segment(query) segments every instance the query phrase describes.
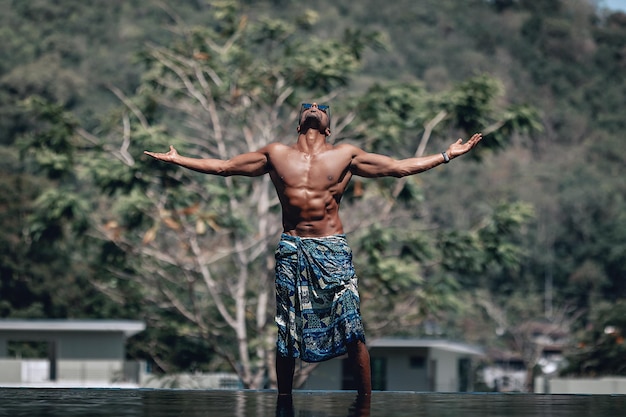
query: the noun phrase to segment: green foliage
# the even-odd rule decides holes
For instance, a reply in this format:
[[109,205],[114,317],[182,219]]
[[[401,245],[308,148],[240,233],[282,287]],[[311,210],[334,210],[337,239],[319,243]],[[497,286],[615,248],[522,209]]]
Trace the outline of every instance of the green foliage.
[[485,255],[481,250],[481,243],[478,237],[475,233],[462,233],[455,231],[451,231],[442,236],[439,243],[439,247],[442,252],[442,261],[443,265],[446,269],[462,271],[463,275],[475,276],[484,270],[486,260]]
[[[362,284],[360,288],[368,306],[379,316],[382,312],[389,322],[385,326],[385,331],[406,335],[420,335],[422,322],[432,323],[443,322],[463,308],[461,290],[468,291],[487,288],[497,294],[511,294],[516,288],[509,276],[519,270],[527,259],[520,236],[533,217],[532,207],[523,203],[501,203],[473,230],[465,232],[447,231],[431,237],[415,229],[419,223],[413,222],[400,229],[388,227],[373,227],[359,237],[357,263]],[[450,336],[455,335],[455,330],[447,328],[439,331]],[[364,315],[369,316],[366,309]]]
[[[497,294],[511,291],[514,285],[509,276],[521,268],[527,257],[520,235],[533,217],[533,207],[527,204],[518,202],[516,203],[501,203],[495,207],[489,217],[482,220],[478,228],[467,232],[451,231],[443,234],[438,244],[442,254],[442,264],[448,271],[454,271],[460,275],[462,283],[468,288],[479,287],[493,289]],[[496,273],[498,278],[494,279]]]
[[419,326],[426,318],[439,316],[442,311],[451,311],[460,307],[457,295],[459,284],[451,275],[426,266],[431,264],[436,255],[433,251],[432,244],[426,236],[409,228],[400,229],[375,226],[360,235],[358,241],[354,243],[358,254],[355,261],[360,279],[359,289],[364,306],[363,311],[366,323],[371,322],[376,327],[384,323],[384,331],[371,329],[371,334],[390,334],[414,336],[419,334]]
[[523,254],[520,250],[520,242],[517,235],[529,221],[533,216],[534,212],[533,207],[525,203],[518,202],[511,204],[499,204],[495,209],[491,221],[479,230],[478,234],[487,252],[490,259],[489,261],[499,265],[504,269],[511,270],[519,267],[523,258]]
[[538,111],[530,106],[520,104],[502,108],[500,102],[504,93],[504,88],[500,81],[488,75],[484,74],[469,79],[456,85],[448,90],[437,94],[428,93],[422,83],[387,83],[383,85],[376,84],[360,99],[359,110],[359,120],[363,120],[366,142],[368,150],[386,154],[398,154],[397,148],[407,149],[413,153],[417,147],[416,138],[424,132],[427,126],[435,122],[440,115],[440,120],[431,127],[437,132],[462,131],[466,136],[481,131],[487,138],[473,156],[480,156],[486,149],[504,149],[513,134],[529,134],[542,130]]
[[313,91],[318,90],[324,93],[329,93],[335,89],[347,86],[349,77],[358,67],[359,63],[352,45],[344,45],[339,42],[317,41],[305,41],[292,47],[299,52],[293,58],[293,62],[286,69],[290,81],[297,86],[301,86],[307,90]]
[[77,126],[77,121],[67,114],[63,106],[50,103],[40,97],[32,96],[24,104],[25,111],[29,113],[32,124],[30,131],[19,139],[16,144],[24,158],[33,157],[37,165],[34,169],[43,171],[51,179],[67,178],[73,171],[73,145],[72,141],[74,130]]
[[489,115],[492,111],[494,106],[494,99],[502,94],[504,88],[499,81],[487,75],[482,75],[463,82],[446,97],[443,100],[443,107],[455,116],[455,122],[463,131],[468,133],[481,131],[487,125],[485,115]]
[[103,159],[94,159],[89,165],[89,170],[95,184],[103,191],[111,195],[118,192],[125,193],[129,192],[137,185],[136,180],[138,176],[134,169],[126,165],[121,161]]
[[129,193],[118,198],[113,208],[113,215],[121,220],[121,224],[125,227],[131,229],[146,225],[146,221],[149,219],[146,214],[153,205],[149,198],[144,194],[136,190]]
[[516,133],[528,135],[534,133],[540,132],[543,130],[543,126],[540,122],[541,118],[537,108],[524,104],[514,105],[507,109],[505,111],[501,117],[502,119],[502,126],[494,134],[503,136],[504,138],[497,137],[498,143],[503,143],[504,139],[509,137]]
[[582,334],[577,345],[572,348],[567,357],[568,366],[562,371],[562,375],[572,375],[590,377],[596,377],[600,375],[626,375],[626,365],[623,360],[626,350],[626,302],[623,298],[614,303],[602,305],[594,315],[589,326]]
[[39,198],[35,201],[34,210],[31,216],[30,225],[30,233],[35,241],[44,238],[55,240],[63,236],[64,225],[67,223],[71,224],[73,233],[79,234],[86,230],[88,225],[88,214],[89,210],[83,199],[75,194],[69,193],[65,190],[49,189],[42,193]]
[[417,236],[409,242],[404,243],[404,236],[398,236],[398,233],[391,229],[372,228],[362,239],[362,249],[368,258],[364,265],[368,265],[363,273],[367,278],[378,281],[386,289],[385,293],[392,295],[417,288],[424,280],[419,273],[420,268],[417,259],[425,257],[423,251],[426,245],[422,244],[418,247],[419,241]]
[[404,148],[408,139],[414,139],[417,131],[421,130],[422,125],[428,116],[432,115],[433,110],[430,106],[430,102],[423,86],[419,83],[393,83],[376,84],[370,88],[360,101],[358,110],[359,116],[366,124],[368,139],[366,145],[366,150],[384,153],[394,153],[397,147]]

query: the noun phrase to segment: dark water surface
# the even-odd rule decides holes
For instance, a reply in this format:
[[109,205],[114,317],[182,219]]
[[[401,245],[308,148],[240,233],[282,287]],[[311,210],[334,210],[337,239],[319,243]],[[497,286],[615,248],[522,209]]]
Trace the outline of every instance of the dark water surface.
[[369,405],[358,402],[355,393],[342,391],[296,391],[291,399],[279,402],[275,391],[215,390],[120,389],[0,388],[0,416],[14,417],[25,416],[33,417],[42,416],[140,416],[163,417],[179,416],[198,417],[242,417],[289,416],[300,417],[351,416],[394,417],[398,416],[451,417],[515,417],[519,416],[606,417],[617,417],[626,416],[626,396],[610,395],[544,395],[522,394],[448,394],[401,392],[374,392]]

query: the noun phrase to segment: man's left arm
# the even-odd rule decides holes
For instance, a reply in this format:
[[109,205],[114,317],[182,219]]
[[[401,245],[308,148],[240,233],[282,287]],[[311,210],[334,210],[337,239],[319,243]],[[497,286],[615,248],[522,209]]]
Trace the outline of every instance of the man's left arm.
[[357,152],[353,158],[350,169],[354,175],[365,177],[381,177],[385,176],[400,177],[417,174],[426,171],[451,160],[468,152],[476,146],[482,138],[482,134],[478,133],[472,136],[468,141],[464,142],[463,139],[459,139],[450,145],[446,151],[441,153],[427,156],[410,158],[399,160],[394,159],[384,155],[369,153],[362,151]]

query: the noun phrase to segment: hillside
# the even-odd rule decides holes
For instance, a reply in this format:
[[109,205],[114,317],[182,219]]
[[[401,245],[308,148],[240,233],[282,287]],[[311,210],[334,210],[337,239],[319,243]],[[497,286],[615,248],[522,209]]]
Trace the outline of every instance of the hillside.
[[[218,33],[232,26],[231,16],[245,16],[245,22],[263,21],[278,34],[289,24],[295,25],[294,44],[304,49],[309,39],[349,41],[360,67],[344,81],[340,73],[334,80],[339,86],[331,104],[338,120],[364,104],[354,105],[376,88],[387,93],[399,85],[413,85],[434,97],[482,74],[498,81],[503,88],[494,110],[527,105],[539,114],[540,130],[515,126],[503,146],[486,146],[477,159],[463,160],[419,177],[397,217],[420,224],[431,245],[431,253],[442,251],[437,233],[462,241],[489,237],[495,246],[482,248],[494,261],[479,269],[437,266],[455,284],[445,287],[461,307],[451,312],[436,302],[406,335],[423,335],[434,322],[440,335],[485,344],[507,344],[495,332],[506,320],[513,331],[517,312],[528,312],[522,320],[558,321],[566,326],[573,342],[589,327],[606,325],[607,313],[626,299],[626,184],[623,180],[626,149],[622,139],[626,91],[626,14],[598,10],[585,0],[517,0],[327,1],[306,4],[289,0],[222,2],[223,10],[206,1],[23,1],[0,0],[0,43],[0,125],[2,145],[1,254],[0,317],[146,317],[155,328],[136,341],[132,354],[160,359],[161,369],[207,368],[215,352],[190,329],[182,337],[175,324],[155,325],[173,318],[156,308],[145,311],[140,285],[127,279],[123,302],[108,291],[109,265],[118,262],[130,276],[136,272],[129,252],[75,239],[76,235],[93,238],[88,221],[58,205],[58,214],[40,200],[47,190],[72,184],[90,198],[85,207],[103,210],[105,192],[94,192],[85,172],[102,166],[84,166],[69,178],[60,174],[89,146],[76,144],[75,129],[114,140],[113,127],[119,126],[127,98],[140,104],[154,124],[173,137],[183,137],[191,129],[189,121],[178,113],[169,113],[142,96],[156,72],[149,62],[147,50],[153,46],[181,47],[185,35],[200,27]],[[58,169],[56,177],[45,175],[31,157],[29,143],[52,124],[54,151],[76,149],[67,159],[47,153],[45,163]],[[419,126],[404,129],[405,141],[379,145],[398,158],[411,155],[423,129]],[[427,153],[437,153],[456,137],[470,134],[459,125],[435,131]],[[34,119],[32,103],[41,101],[47,120]],[[367,314],[373,333],[384,327],[373,312]],[[374,269],[364,265],[364,292],[377,288],[366,276]],[[428,259],[416,256],[423,271],[431,271]],[[367,245],[359,245],[358,256],[367,261]],[[515,208],[525,207],[534,214],[528,219]],[[489,294],[489,303],[477,303],[480,294]],[[50,111],[50,103],[66,113]],[[215,9],[230,11],[215,17]],[[66,131],[56,129],[60,119]],[[356,134],[347,139],[364,140]]]

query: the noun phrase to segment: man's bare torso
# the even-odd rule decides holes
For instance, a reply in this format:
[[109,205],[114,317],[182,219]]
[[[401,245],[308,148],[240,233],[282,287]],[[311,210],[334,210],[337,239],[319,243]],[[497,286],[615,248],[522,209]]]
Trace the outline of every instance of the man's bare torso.
[[321,237],[344,233],[338,211],[342,196],[351,178],[350,166],[353,156],[352,147],[348,145],[334,146],[326,143],[322,151],[311,154],[300,151],[294,146],[275,144],[267,148],[267,154],[269,165],[269,173],[276,189],[282,207],[284,233],[304,237]]
[[282,206],[284,232],[295,236],[308,237],[321,237],[344,233],[339,216],[340,201],[352,175],[370,178],[388,176],[401,177],[426,171],[465,153],[474,147],[482,138],[482,134],[475,134],[465,143],[460,139],[448,147],[447,151],[440,154],[396,160],[384,155],[366,152],[354,146],[345,144],[334,146],[326,141],[330,133],[330,119],[326,110],[314,103],[307,105],[300,115],[297,142],[291,146],[275,143],[266,146],[259,150],[238,155],[228,160],[209,158],[192,158],[179,155],[172,145],[167,153],[144,152],[151,157],[203,173],[223,176],[240,175],[251,176],[270,175]]

